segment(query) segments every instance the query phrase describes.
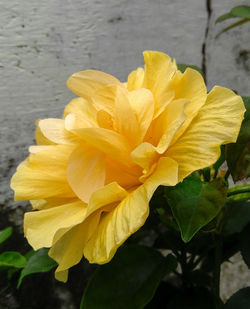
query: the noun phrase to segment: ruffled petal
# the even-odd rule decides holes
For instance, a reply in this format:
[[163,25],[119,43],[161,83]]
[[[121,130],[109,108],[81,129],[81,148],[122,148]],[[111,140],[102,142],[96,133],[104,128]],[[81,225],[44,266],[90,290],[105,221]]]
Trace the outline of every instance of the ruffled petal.
[[114,96],[115,92],[115,88],[112,87],[116,85],[122,86],[119,80],[114,77],[110,75],[100,71],[90,70],[79,72],[74,74],[68,79],[67,84],[68,88],[76,94],[81,97],[86,98],[95,104],[96,104],[97,108],[105,110],[109,113],[112,108],[112,103]]
[[143,140],[146,133],[150,125],[154,115],[154,99],[152,93],[147,89],[143,88],[141,89],[135,90],[128,93],[128,97],[130,102],[131,107],[135,114],[138,122],[138,127],[139,125],[137,136],[138,134],[138,141],[136,142],[140,142]]
[[158,117],[165,108],[171,101],[174,97],[174,90],[172,82],[172,79],[177,69],[175,62],[171,62],[171,58],[167,55],[165,53],[153,51],[146,51],[143,53],[145,62],[145,71],[143,87],[149,89],[153,93],[155,100],[156,105],[155,106],[155,111],[154,118]]
[[127,166],[131,166],[132,164],[130,157],[130,152],[132,151],[132,147],[129,142],[125,137],[114,131],[102,128],[86,128],[82,129],[72,129],[71,132],[73,132],[86,142],[106,154],[111,158],[117,161],[122,163]]
[[79,138],[65,129],[65,121],[61,119],[51,118],[46,119],[40,120],[38,124],[39,128],[44,136],[49,140],[57,144],[76,144],[79,140]]
[[79,97],[74,99],[65,107],[63,118],[66,118],[68,114],[73,114],[77,115],[83,119],[88,122],[93,126],[97,126],[97,122],[96,119],[97,115],[97,111],[94,106],[92,102],[83,98]]
[[195,70],[190,68],[187,68],[184,73],[179,75],[175,82],[175,100],[180,99],[185,99],[190,103],[186,107],[185,112],[186,116],[186,120],[182,126],[178,131],[175,136],[173,142],[179,138],[184,132],[191,122],[192,120],[197,114],[201,107],[205,104],[207,96],[207,91],[205,83],[203,78],[201,74]]
[[79,198],[83,201],[87,203],[92,193],[100,188],[104,186],[105,178],[105,157],[102,152],[88,145],[81,145],[77,148],[76,148],[69,158],[67,170],[67,178],[70,185],[72,189]]
[[126,89],[123,89],[118,87],[117,90],[115,101],[114,112],[114,129],[119,133],[127,138],[131,143],[135,145],[139,140],[139,124],[136,117],[135,113],[133,111],[128,98],[128,93]]
[[89,217],[82,223],[74,227],[65,233],[51,248],[49,252],[49,256],[53,258],[59,264],[55,272],[55,276],[58,280],[66,282],[67,278],[67,269],[77,264],[81,259],[83,255],[83,250],[85,245],[88,240],[92,235],[96,228],[99,222],[100,216],[99,212]]
[[236,141],[243,117],[245,109],[241,97],[236,95],[234,92],[228,89],[216,86],[211,91],[208,95],[206,102],[191,123],[183,135],[167,150],[166,155],[177,161],[179,165],[179,181],[180,181],[194,171],[211,165],[220,157],[220,145]]
[[70,145],[55,145],[31,155],[24,162],[20,164],[16,172],[11,179],[11,187],[15,192],[15,200],[27,200],[42,199],[55,196],[60,197],[75,197],[74,193],[68,184],[66,174],[67,162],[74,148]]
[[68,229],[82,222],[85,216],[86,212],[86,204],[81,201],[77,201],[72,203],[59,206],[48,209],[37,211],[29,212],[25,214],[24,223],[24,231],[25,235],[29,242],[32,247],[36,250],[43,247],[50,247],[52,246],[55,234],[61,229]]
[[135,232],[144,224],[149,212],[149,201],[156,188],[161,184],[168,185],[174,185],[177,183],[178,167],[176,162],[169,158],[161,158],[154,173],[145,183],[145,184],[139,187],[129,194],[115,207],[109,212],[102,214],[100,222],[96,230],[84,248],[84,256],[92,263],[96,263],[100,264],[107,263],[113,256],[118,248],[131,234]]
[[127,89],[130,91],[131,91],[142,88],[143,83],[144,79],[144,69],[139,67],[138,69],[131,72],[128,77],[127,85]]

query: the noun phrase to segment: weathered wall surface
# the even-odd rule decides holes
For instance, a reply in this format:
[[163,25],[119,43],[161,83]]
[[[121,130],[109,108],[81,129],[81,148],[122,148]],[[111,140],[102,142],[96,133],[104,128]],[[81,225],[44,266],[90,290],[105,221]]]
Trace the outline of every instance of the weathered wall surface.
[[[90,68],[98,69],[113,74],[124,81],[129,72],[143,63],[141,52],[147,49],[164,51],[182,63],[194,64],[206,69],[208,86],[210,88],[216,84],[232,88],[245,95],[250,95],[249,81],[250,65],[249,42],[250,24],[246,24],[215,39],[215,35],[228,23],[215,25],[215,19],[220,15],[239,3],[239,0],[182,0],[178,1],[170,0],[134,0],[112,0],[108,1],[96,0],[54,0],[48,1],[0,0],[0,70],[1,74],[0,95],[0,169],[1,173],[0,194],[0,228],[11,223],[21,227],[24,204],[13,202],[13,195],[9,188],[9,180],[17,165],[27,154],[27,147],[34,142],[33,134],[36,118],[61,116],[64,106],[74,96],[66,89],[66,80],[74,72]],[[249,4],[249,1],[241,1],[242,4]]]

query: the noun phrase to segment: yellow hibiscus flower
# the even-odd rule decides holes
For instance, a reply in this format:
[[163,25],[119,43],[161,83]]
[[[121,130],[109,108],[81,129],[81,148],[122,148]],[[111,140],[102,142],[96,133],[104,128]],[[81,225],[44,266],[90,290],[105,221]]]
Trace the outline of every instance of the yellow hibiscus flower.
[[143,225],[149,214],[149,201],[158,185],[173,186],[194,171],[212,165],[220,156],[220,145],[236,141],[245,110],[241,97],[228,89],[216,86],[208,94],[202,76],[196,71],[189,68],[182,74],[168,55],[160,52],[144,51],[145,67],[134,71],[129,75],[126,83],[122,83],[114,77],[99,71],[89,70],[73,74],[68,81],[68,87],[79,96],[71,101],[65,108],[63,119],[44,119],[37,122],[36,138],[37,146],[30,146],[30,156],[20,164],[11,181],[11,186],[15,193],[15,200],[29,199],[35,211],[26,213],[24,220],[25,235],[33,248],[51,247],[49,255],[59,263],[55,275],[58,280],[66,281],[69,268],[79,262],[83,255],[92,263],[104,264],[111,260],[119,246],[133,233]]

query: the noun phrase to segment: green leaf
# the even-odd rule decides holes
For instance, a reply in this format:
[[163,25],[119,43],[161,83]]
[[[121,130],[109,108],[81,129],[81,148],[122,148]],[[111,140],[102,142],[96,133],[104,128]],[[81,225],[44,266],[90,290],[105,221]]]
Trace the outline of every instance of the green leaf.
[[48,248],[44,248],[39,250],[34,252],[34,253],[29,259],[25,267],[21,272],[17,287],[19,288],[22,282],[23,278],[29,275],[36,273],[47,272],[51,270],[53,268],[57,266],[57,263],[52,259],[48,256]]
[[174,187],[166,187],[165,195],[168,202],[171,207],[172,211],[181,231],[181,235],[184,242],[190,241],[195,234],[204,226],[210,222],[219,212],[225,203],[226,193],[226,186],[224,180],[220,178],[216,179],[209,183],[204,183],[197,177],[189,177]]
[[226,236],[231,235],[235,233],[240,233],[244,228],[250,221],[250,202],[230,202],[228,206],[226,206],[231,208],[231,215],[228,220],[225,226],[224,231],[224,235]]
[[242,309],[249,309],[250,305],[250,287],[245,288],[241,289],[231,296],[225,305],[225,309],[233,309],[237,308]]
[[152,298],[162,278],[168,273],[175,269],[177,267],[175,258],[170,254],[166,259],[157,251],[152,248],[135,245],[131,245],[120,248],[111,262],[98,268],[89,282],[86,288],[82,299],[80,308],[83,309],[129,309],[139,309],[144,307]]
[[250,7],[248,6],[236,6],[229,12],[220,16],[220,17],[216,19],[216,23],[219,22],[221,22],[228,19],[233,18],[239,17],[243,18],[247,18],[250,19]]
[[6,268],[12,267],[17,268],[21,268],[25,267],[26,263],[27,262],[25,257],[20,254],[19,252],[11,251],[7,251],[0,254],[0,267],[3,268],[3,267]]
[[12,227],[9,227],[5,228],[6,229],[0,231],[0,244],[4,243],[8,238],[12,235],[13,229]]
[[231,14],[236,17],[249,18],[250,20],[250,6],[238,6],[234,7],[231,11]]
[[179,63],[177,65],[179,70],[183,73],[185,72],[185,71],[188,67],[193,69],[197,71],[204,77],[204,74],[200,67],[194,65],[190,65]]
[[250,173],[250,97],[243,97],[244,105],[245,103],[246,110],[238,138],[236,143],[226,145],[226,159],[228,166],[230,172],[233,178],[234,182],[244,179],[249,177]]
[[235,16],[234,16],[229,12],[230,13],[226,13],[220,16],[216,19],[216,23],[221,22],[228,19],[233,18],[235,18]]

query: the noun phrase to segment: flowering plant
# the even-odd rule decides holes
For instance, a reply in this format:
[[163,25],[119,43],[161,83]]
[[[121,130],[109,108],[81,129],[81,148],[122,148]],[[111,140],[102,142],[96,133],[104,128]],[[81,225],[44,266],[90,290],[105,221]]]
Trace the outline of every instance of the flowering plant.
[[[46,247],[50,248],[49,255],[59,264],[54,274],[59,281],[67,281],[69,268],[78,263],[83,256],[91,263],[104,264],[115,258],[97,273],[98,282],[102,284],[113,264],[113,271],[119,275],[121,267],[130,274],[123,277],[129,282],[134,271],[138,273],[138,286],[148,284],[147,297],[144,290],[126,303],[126,308],[140,308],[150,301],[158,284],[167,273],[175,270],[177,263],[182,265],[184,283],[206,255],[194,254],[195,249],[184,244],[199,236],[211,236],[213,230],[221,231],[227,209],[226,198],[240,192],[227,190],[227,177],[230,172],[236,179],[242,175],[242,171],[235,171],[232,162],[235,158],[230,155],[230,146],[225,150],[224,144],[235,143],[239,133],[245,110],[242,98],[229,89],[216,86],[208,93],[202,75],[194,69],[188,68],[182,73],[178,68],[176,62],[164,53],[147,50],[144,54],[145,67],[137,69],[130,74],[126,83],[122,83],[114,77],[103,72],[90,70],[73,74],[68,81],[68,87],[78,96],[66,106],[62,119],[51,118],[37,121],[36,146],[30,146],[30,156],[20,164],[11,181],[16,200],[30,199],[34,211],[25,214],[24,231],[28,241],[35,250]],[[148,220],[144,229],[155,215],[158,219],[156,226],[158,236],[152,249],[136,245],[122,247],[115,257],[117,249]],[[94,278],[89,285],[82,303],[82,308],[101,308],[92,304],[91,294]],[[220,169],[226,154],[230,170],[225,176]],[[176,254],[165,257],[165,249],[170,249]],[[219,303],[217,289],[213,301]],[[184,243],[178,238],[179,233]],[[217,244],[212,249],[217,250]]]

